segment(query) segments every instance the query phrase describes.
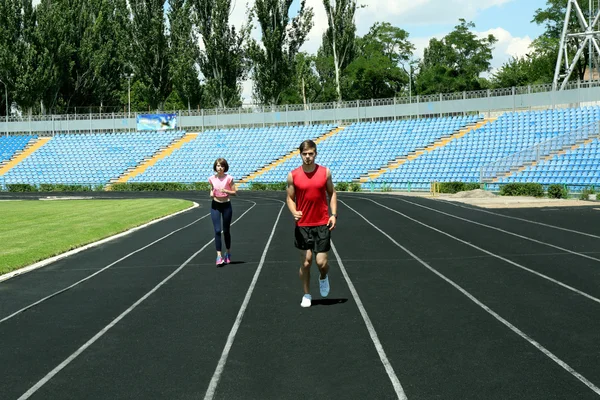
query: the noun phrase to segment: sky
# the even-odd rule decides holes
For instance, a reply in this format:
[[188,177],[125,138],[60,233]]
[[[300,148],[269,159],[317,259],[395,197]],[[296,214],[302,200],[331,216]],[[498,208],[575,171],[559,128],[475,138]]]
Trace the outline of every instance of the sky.
[[[460,17],[475,24],[474,32],[484,37],[491,33],[498,39],[493,52],[492,72],[501,66],[512,57],[525,55],[532,41],[544,32],[544,27],[531,22],[536,9],[547,7],[546,0],[358,0],[360,4],[367,6],[356,11],[357,35],[363,36],[375,22],[388,22],[409,32],[409,39],[416,46],[415,58],[420,58],[430,39],[434,37],[440,39],[453,30]],[[322,0],[306,0],[307,5],[313,8],[315,15],[314,26],[301,50],[314,54],[320,46],[322,34],[328,26]],[[245,22],[248,3],[253,4],[254,0],[233,0],[234,6],[230,22],[238,26]],[[243,86],[243,94],[244,102],[251,103],[252,81],[246,81]],[[290,11],[295,15],[299,7],[300,0],[295,0]],[[259,39],[260,32],[256,31],[252,35]]]

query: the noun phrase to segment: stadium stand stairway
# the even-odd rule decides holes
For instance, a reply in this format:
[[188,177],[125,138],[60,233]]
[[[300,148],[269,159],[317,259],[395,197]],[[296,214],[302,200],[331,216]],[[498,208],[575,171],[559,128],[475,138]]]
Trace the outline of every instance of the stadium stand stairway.
[[451,134],[445,135],[428,145],[414,150],[405,155],[399,156],[394,160],[377,170],[373,170],[361,175],[358,179],[354,179],[354,182],[365,183],[378,177],[388,171],[396,169],[403,164],[413,160],[428,152],[434,151],[436,149],[441,148],[453,141],[459,139],[489,123],[493,122],[497,118],[485,118],[482,120],[468,125]]
[[169,157],[173,152],[181,148],[184,144],[196,139],[199,133],[186,133],[183,137],[174,139],[170,144],[160,149],[150,157],[146,157],[140,164],[127,170],[119,177],[111,181],[107,187],[108,190],[115,183],[124,183],[141,174],[154,164],[159,160]]
[[25,147],[21,150],[16,151],[11,158],[7,161],[0,165],[0,175],[3,175],[9,171],[36,151],[47,143],[53,138],[49,137],[41,137],[39,138],[32,138]]
[[599,135],[586,139],[576,140],[574,144],[568,144],[560,149],[552,151],[549,154],[542,157],[537,160],[526,162],[520,165],[512,166],[509,171],[503,174],[499,174],[494,178],[490,180],[490,183],[497,183],[502,180],[518,174],[526,170],[531,169],[544,162],[551,161],[557,157],[564,156],[568,152],[577,150],[592,143],[594,139],[599,137]]
[[[239,184],[243,185],[248,183],[259,176],[275,168],[289,160],[295,156],[300,154],[298,149],[297,149],[290,152],[284,156],[279,158],[259,169],[246,176],[239,180]],[[314,141],[317,145],[321,142],[337,134],[346,128],[343,127],[337,127],[327,133],[317,137]]]

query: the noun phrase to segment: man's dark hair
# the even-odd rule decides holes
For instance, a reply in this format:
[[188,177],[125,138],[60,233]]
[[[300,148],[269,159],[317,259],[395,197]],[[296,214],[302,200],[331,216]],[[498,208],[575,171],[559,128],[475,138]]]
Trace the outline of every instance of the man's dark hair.
[[299,149],[300,153],[301,153],[306,149],[314,149],[316,154],[317,150],[317,147],[315,142],[309,139],[304,141],[300,144]]

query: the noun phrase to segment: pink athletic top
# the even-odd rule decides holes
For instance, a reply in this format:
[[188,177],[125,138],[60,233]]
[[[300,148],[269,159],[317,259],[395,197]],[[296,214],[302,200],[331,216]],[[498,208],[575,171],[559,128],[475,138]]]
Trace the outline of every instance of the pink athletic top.
[[213,189],[213,197],[221,198],[225,198],[229,196],[228,194],[221,191],[221,189],[232,190],[233,177],[229,175],[225,174],[223,178],[219,178],[216,174],[209,177],[208,181],[212,185]]

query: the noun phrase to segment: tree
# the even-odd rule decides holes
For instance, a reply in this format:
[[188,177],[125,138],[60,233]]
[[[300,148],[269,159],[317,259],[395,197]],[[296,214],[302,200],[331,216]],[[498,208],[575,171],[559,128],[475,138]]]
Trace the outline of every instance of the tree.
[[468,90],[477,90],[482,88],[482,82],[479,75],[491,69],[492,49],[497,40],[493,35],[489,35],[485,38],[479,39],[470,29],[475,27],[474,23],[459,19],[460,24],[450,33],[440,40],[434,38],[430,40],[429,45],[424,52],[424,56],[420,64],[417,79],[417,84],[420,94],[456,92]]
[[308,109],[308,104],[316,101],[321,91],[321,88],[316,70],[316,57],[304,52],[300,52],[296,56],[292,81],[289,87],[281,93],[281,102],[284,104],[304,104],[304,109]]
[[250,40],[248,46],[248,54],[253,63],[254,95],[257,100],[264,104],[276,105],[281,103],[281,95],[289,87],[293,77],[295,58],[300,48],[304,43],[312,26],[313,13],[312,8],[306,8],[306,0],[301,0],[299,10],[296,16],[290,20],[289,9],[294,0],[256,0],[250,16],[250,22],[255,16],[261,29],[263,48],[254,40]]
[[132,27],[131,68],[136,77],[136,81],[140,83],[140,93],[152,109],[164,108],[164,103],[171,91],[170,64],[170,51],[165,28],[164,7],[164,2],[160,0],[129,0],[132,13]]
[[408,39],[409,35],[407,31],[387,23],[375,23],[364,37],[356,40],[356,59],[346,68],[346,77],[349,87],[348,95],[357,99],[364,99],[388,97],[393,97],[402,92],[407,92],[409,85],[409,76],[414,62],[412,58],[415,47]]
[[40,45],[38,24],[36,11],[33,7],[31,1],[23,1],[23,15],[21,37],[19,43],[18,57],[20,61],[17,65],[15,80],[15,89],[13,98],[20,108],[30,115],[38,103],[46,85],[52,85],[52,66],[49,65],[50,57],[47,50]]
[[[173,91],[167,100],[166,108],[170,110],[177,109],[181,107],[173,108],[174,104],[180,104],[188,109],[197,107],[200,103],[202,95],[202,90],[200,86],[199,73],[196,67],[196,63],[199,56],[199,49],[192,30],[192,21],[189,17],[192,9],[192,2],[188,0],[169,0],[170,9],[168,15],[169,19],[170,33],[169,37],[170,41],[171,62],[169,66],[173,85]],[[170,101],[173,97],[173,92],[176,93],[176,98],[180,103]]]
[[229,17],[231,10],[231,0],[194,0],[197,18],[197,24],[204,46],[204,51],[200,53],[199,62],[200,68],[205,80],[206,97],[209,102],[222,108],[227,107],[236,107],[241,105],[241,82],[245,77],[247,68],[245,59],[244,44],[249,34],[249,29],[245,26],[238,33],[234,26],[229,26]]
[[[543,48],[545,52],[553,55],[554,62],[551,81],[553,80],[554,74],[554,69],[560,45],[560,41],[565,20],[567,0],[546,0],[547,8],[543,9],[540,8],[536,10],[532,21],[540,25],[545,25],[546,29],[539,39],[543,38],[543,43],[539,43],[537,48]],[[583,81],[586,68],[589,63],[589,50],[585,48],[581,57],[578,61],[575,68],[577,78]],[[570,38],[567,42],[567,50],[571,61],[584,38],[575,36]],[[569,23],[569,31],[582,30],[578,20],[572,11]],[[581,9],[586,21],[588,21],[589,15],[588,0],[578,0],[577,2]],[[562,67],[564,73],[564,64]]]
[[341,102],[342,98],[341,78],[342,72],[350,63],[354,59],[356,27],[355,22],[355,14],[357,5],[355,0],[323,0],[328,22],[328,28],[324,34],[323,39],[323,44],[324,54],[327,56],[331,55],[333,59],[337,96],[337,100]]

